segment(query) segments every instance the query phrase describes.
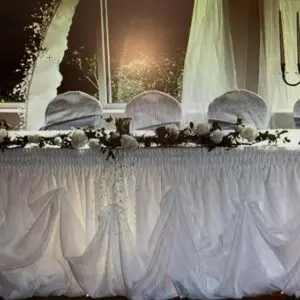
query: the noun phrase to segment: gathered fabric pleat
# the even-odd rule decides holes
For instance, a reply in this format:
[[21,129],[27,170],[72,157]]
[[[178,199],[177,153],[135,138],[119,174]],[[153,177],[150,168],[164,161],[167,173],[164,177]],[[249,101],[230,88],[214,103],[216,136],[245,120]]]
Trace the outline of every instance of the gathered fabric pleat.
[[34,296],[64,295],[69,296],[89,295],[95,297],[122,295],[132,299],[165,299],[173,297],[186,297],[200,299],[236,298],[252,295],[267,294],[281,289],[288,294],[300,295],[300,272],[299,268],[300,222],[298,217],[300,210],[300,152],[293,149],[246,147],[232,150],[216,149],[212,152],[199,148],[183,148],[116,150],[116,160],[106,160],[106,156],[95,150],[84,150],[80,151],[51,149],[39,150],[10,150],[0,154],[0,271],[0,296],[6,299],[28,298]]

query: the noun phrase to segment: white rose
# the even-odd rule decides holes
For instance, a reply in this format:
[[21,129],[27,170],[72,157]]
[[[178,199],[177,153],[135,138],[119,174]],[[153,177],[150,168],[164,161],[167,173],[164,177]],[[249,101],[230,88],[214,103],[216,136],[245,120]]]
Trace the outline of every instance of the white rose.
[[99,145],[99,140],[97,139],[90,139],[89,142],[89,147],[92,149],[94,149],[98,147]]
[[180,130],[178,126],[175,124],[171,124],[169,125],[168,125],[165,127],[168,134],[168,135],[172,136],[176,136],[178,135]]
[[70,135],[71,141],[71,145],[76,149],[84,147],[87,144],[88,140],[88,139],[84,131],[83,130],[75,129],[77,130],[73,130]]
[[196,125],[195,130],[195,134],[196,136],[200,136],[208,134],[211,128],[210,124],[208,123],[200,123]]
[[122,147],[127,148],[138,148],[139,146],[139,145],[136,139],[128,135],[122,135],[121,138],[121,143]]
[[219,144],[221,143],[224,136],[224,133],[220,130],[219,129],[214,131],[210,134],[210,138],[215,144]]
[[15,136],[12,136],[10,139],[11,142],[13,143],[17,141],[19,139]]
[[58,136],[58,138],[57,136],[54,140],[54,144],[58,146],[60,146],[62,143],[62,138]]
[[39,144],[40,140],[40,136],[38,135],[29,135],[28,138],[28,142],[30,143]]
[[240,133],[241,137],[246,139],[250,142],[254,141],[257,137],[258,135],[258,131],[256,127],[252,125],[248,125],[244,127]]
[[238,125],[235,129],[236,132],[241,133],[245,127],[241,125]]
[[192,132],[190,128],[186,128],[185,130],[184,128],[183,135],[183,136],[188,137],[192,136]]

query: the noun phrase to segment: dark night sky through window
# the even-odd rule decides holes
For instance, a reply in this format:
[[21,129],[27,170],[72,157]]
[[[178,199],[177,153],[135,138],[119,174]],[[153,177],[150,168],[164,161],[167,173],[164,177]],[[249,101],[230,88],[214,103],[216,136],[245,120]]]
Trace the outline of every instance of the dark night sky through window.
[[[124,60],[131,59],[129,55],[135,55],[132,47],[127,45],[135,44],[141,49],[153,54],[177,55],[180,51],[185,50],[187,45],[193,6],[193,0],[108,0],[111,59],[113,63],[119,61],[122,53]],[[23,28],[30,22],[30,15],[37,6],[37,0],[1,0],[2,7],[0,14],[1,45],[0,50],[0,89],[11,88],[19,78],[12,71],[17,68],[21,58],[26,38]],[[86,56],[93,54],[96,49],[96,32],[100,22],[99,17],[99,0],[81,0],[76,12],[69,38],[69,47],[71,51],[81,46],[85,47]],[[74,70],[64,62],[60,67],[65,78],[61,90],[81,88],[80,84],[75,77]],[[151,33],[151,26],[155,27]],[[126,51],[130,53],[126,55]]]
[[0,92],[7,89],[11,89],[19,79],[18,75],[14,74],[15,69],[19,68],[20,61],[23,53],[24,47],[27,37],[23,27],[30,22],[32,13],[36,4],[36,0],[28,0],[24,1],[14,0],[1,0],[0,21],[0,35],[1,39],[0,56]]

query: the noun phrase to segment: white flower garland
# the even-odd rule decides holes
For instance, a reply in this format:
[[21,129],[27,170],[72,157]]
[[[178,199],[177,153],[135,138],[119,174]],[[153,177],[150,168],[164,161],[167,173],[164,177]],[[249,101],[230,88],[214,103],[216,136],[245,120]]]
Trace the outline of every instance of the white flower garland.
[[[234,130],[228,133],[223,132],[217,123],[210,125],[207,123],[200,123],[195,126],[192,122],[188,127],[181,129],[178,126],[173,124],[158,128],[154,135],[138,136],[134,137],[129,134],[121,134],[114,131],[107,133],[104,128],[100,129],[86,128],[88,129],[75,129],[68,133],[64,134],[60,134],[50,137],[35,134],[31,135],[17,136],[9,137],[8,126],[5,121],[0,121],[0,146],[2,150],[6,149],[23,148],[58,148],[81,149],[79,148],[101,149],[103,153],[108,152],[108,157],[114,157],[113,149],[118,148],[135,149],[139,147],[151,147],[154,145],[160,147],[184,146],[193,144],[199,146],[208,148],[209,151],[217,147],[223,147],[228,149],[237,147],[241,145],[251,145],[263,141],[276,144],[287,131],[277,131],[273,134],[268,132],[260,132],[252,125],[245,125],[240,118],[234,126]],[[291,142],[288,138],[284,137],[283,142]]]

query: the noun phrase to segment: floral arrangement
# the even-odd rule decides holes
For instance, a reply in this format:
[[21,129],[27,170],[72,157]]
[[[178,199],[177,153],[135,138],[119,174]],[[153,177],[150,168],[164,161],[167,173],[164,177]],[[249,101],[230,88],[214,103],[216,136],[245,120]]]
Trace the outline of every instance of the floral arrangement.
[[[99,129],[92,128],[78,129],[74,129],[67,133],[54,135],[50,137],[39,135],[9,136],[9,126],[4,120],[0,121],[0,146],[2,150],[18,148],[57,148],[78,149],[86,147],[93,149],[99,149],[104,153],[108,154],[107,159],[111,157],[115,158],[113,150],[117,148],[129,148],[133,149],[141,147],[162,147],[191,146],[191,144],[201,147],[205,147],[210,151],[218,147],[223,147],[228,150],[243,145],[252,145],[264,141],[276,145],[278,140],[282,138],[284,143],[288,143],[291,141],[286,137],[281,136],[289,131],[284,130],[273,133],[266,132],[259,132],[253,125],[247,125],[239,118],[234,126],[234,130],[228,133],[223,132],[217,123],[210,124],[204,123],[195,124],[191,123],[181,129],[177,125],[173,124],[158,128],[153,135],[134,136],[130,135],[129,130],[128,117],[124,124],[127,126],[120,126],[121,119],[116,119],[117,128],[121,128],[121,131],[106,132],[105,128]],[[113,121],[111,117],[105,121]]]

